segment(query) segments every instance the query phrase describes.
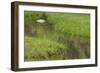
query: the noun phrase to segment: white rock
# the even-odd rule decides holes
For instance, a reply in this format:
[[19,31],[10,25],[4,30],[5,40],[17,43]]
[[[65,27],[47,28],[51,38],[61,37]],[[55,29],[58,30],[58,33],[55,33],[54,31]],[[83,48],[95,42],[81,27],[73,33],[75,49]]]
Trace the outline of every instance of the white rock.
[[36,21],[36,22],[41,23],[45,23],[47,21],[43,19],[39,19],[37,20]]

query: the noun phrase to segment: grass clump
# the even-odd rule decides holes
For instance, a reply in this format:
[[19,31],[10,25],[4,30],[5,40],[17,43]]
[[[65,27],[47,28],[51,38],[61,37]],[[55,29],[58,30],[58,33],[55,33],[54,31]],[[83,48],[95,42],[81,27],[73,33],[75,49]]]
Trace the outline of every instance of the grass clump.
[[39,38],[25,37],[25,42],[28,42],[26,43],[25,44],[25,58],[27,58],[27,60],[44,60],[45,59],[46,60],[51,59],[51,60],[55,58],[56,59],[62,59],[62,53],[64,52],[62,52],[64,49],[64,45],[60,43],[46,38],[47,39],[43,38]]

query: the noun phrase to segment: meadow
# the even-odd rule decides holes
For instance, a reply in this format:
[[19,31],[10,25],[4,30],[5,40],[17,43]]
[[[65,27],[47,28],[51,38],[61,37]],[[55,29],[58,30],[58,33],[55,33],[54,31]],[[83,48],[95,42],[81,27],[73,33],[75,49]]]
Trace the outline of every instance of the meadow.
[[[36,61],[53,60],[59,60],[76,59],[83,59],[90,58],[90,15],[88,14],[72,13],[68,13],[52,12],[48,12],[30,11],[24,11],[24,23],[25,27],[24,34],[24,60],[27,61]],[[40,19],[42,19],[42,23],[36,21]]]

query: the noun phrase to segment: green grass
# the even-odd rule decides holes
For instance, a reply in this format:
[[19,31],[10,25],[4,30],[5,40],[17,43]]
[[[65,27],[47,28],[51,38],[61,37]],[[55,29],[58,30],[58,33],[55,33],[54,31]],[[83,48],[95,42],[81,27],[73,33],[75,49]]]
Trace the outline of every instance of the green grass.
[[[85,14],[69,13],[65,13],[45,12],[29,11],[25,11],[24,13],[25,33],[25,42],[24,40],[25,46],[24,55],[25,61],[33,61],[50,60],[54,60],[77,59],[90,58],[90,16],[89,14]],[[41,24],[36,22],[37,19],[44,19],[48,22]]]
[[[47,39],[43,38],[37,38],[25,37],[26,41],[25,39],[26,44],[25,42],[25,49],[26,47],[25,51],[25,55],[26,53],[25,58],[27,58],[27,60],[45,60],[43,59],[48,60],[50,58],[51,59],[55,59],[53,58],[57,59],[62,58],[62,55],[60,49],[61,47],[62,49],[61,50],[63,50],[64,46],[62,43],[58,43],[58,42],[45,38]],[[61,54],[60,56],[57,55]]]
[[50,23],[53,23],[56,30],[63,33],[69,34],[75,36],[76,35],[84,37],[90,37],[90,27],[89,23],[90,25],[89,19],[90,21],[90,16],[87,14],[77,14],[69,13],[65,14],[57,13],[47,13],[48,15],[48,20],[52,22]]

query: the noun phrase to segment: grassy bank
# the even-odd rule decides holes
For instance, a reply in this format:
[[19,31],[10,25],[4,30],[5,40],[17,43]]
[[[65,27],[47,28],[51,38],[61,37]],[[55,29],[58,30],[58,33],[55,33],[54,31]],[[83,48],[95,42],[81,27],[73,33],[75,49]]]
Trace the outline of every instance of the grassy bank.
[[[54,60],[71,59],[78,59],[89,58],[90,56],[90,23],[90,16],[89,14],[85,14],[69,13],[60,13],[38,12],[26,11],[24,12],[25,26],[25,42],[24,40],[25,46],[25,51],[24,55],[25,61],[33,61],[50,60]],[[38,19],[42,19],[46,20],[46,22],[42,24],[35,21]]]

